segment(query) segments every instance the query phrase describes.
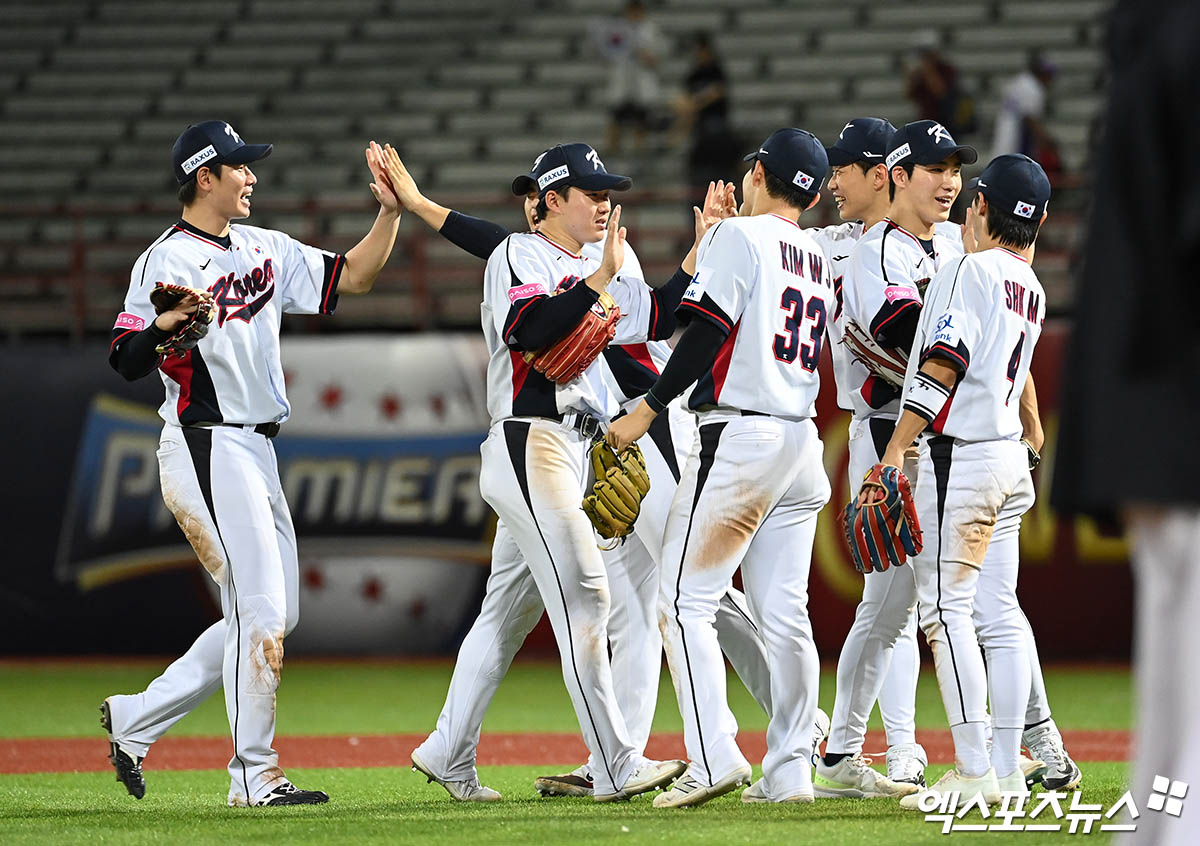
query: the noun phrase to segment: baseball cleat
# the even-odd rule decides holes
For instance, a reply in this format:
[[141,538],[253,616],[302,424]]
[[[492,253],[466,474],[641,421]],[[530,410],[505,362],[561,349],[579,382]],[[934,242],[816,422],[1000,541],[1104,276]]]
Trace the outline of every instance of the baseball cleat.
[[741,793],[741,801],[746,804],[761,803],[768,803],[772,801],[766,790],[765,783],[765,778],[760,778],[754,782]]
[[100,707],[100,723],[107,734],[110,748],[109,759],[116,773],[116,780],[124,784],[129,794],[140,800],[145,794],[146,787],[141,767],[143,758],[125,752],[113,736],[110,704],[106,698]]
[[1022,769],[1019,768],[1009,775],[997,780],[1000,792],[1002,797],[1010,795],[1023,797],[1027,798],[1032,794]]
[[434,774],[431,768],[426,765],[414,750],[411,755],[412,769],[417,772],[427,777],[429,783],[438,782],[449,794],[454,800],[462,802],[491,802],[498,801],[502,798],[500,793],[491,788],[480,784],[477,775],[467,780],[453,781],[443,779]]
[[830,733],[831,723],[829,715],[818,707],[814,722],[814,730],[812,742],[812,763],[815,765],[819,755],[819,748],[821,743],[828,739]]
[[1068,790],[1075,789],[1081,784],[1082,772],[1066,752],[1061,735],[1053,720],[1050,719],[1022,733],[1022,740],[1033,758],[1043,761],[1047,769],[1040,779],[1045,790]]
[[826,765],[824,759],[818,759],[813,781],[815,797],[823,798],[865,798],[900,797],[915,793],[920,789],[915,783],[893,781],[871,767],[871,760],[858,753],[843,759],[832,766]]
[[568,773],[557,775],[538,777],[534,784],[535,788],[540,795],[545,797],[554,796],[565,796],[588,797],[593,796],[593,781],[585,764]]
[[687,766],[683,760],[658,761],[645,758],[643,763],[629,776],[620,790],[611,794],[598,794],[593,791],[593,799],[597,802],[610,802],[624,800],[636,795],[650,791],[669,783],[683,773]]
[[932,786],[901,798],[900,807],[906,810],[922,810],[937,806],[942,795],[956,791],[960,795],[957,807],[961,808],[973,801],[977,795],[982,794],[986,805],[995,805],[1001,801],[1000,786],[993,767],[979,777],[968,777],[960,775],[955,767],[948,771]]
[[1020,754],[1018,763],[1026,781],[1026,785],[1031,788],[1041,782],[1048,769],[1047,765],[1043,761],[1032,759],[1024,754]]
[[676,780],[671,789],[655,797],[653,804],[655,808],[672,808],[697,806],[731,791],[750,782],[752,771],[748,765],[737,769],[709,786],[701,784],[692,774],[690,768]]
[[886,755],[887,776],[889,780],[899,783],[909,783],[923,789],[926,785],[925,772],[928,762],[926,752],[920,744],[913,743],[909,744],[898,744],[889,748]]
[[229,803],[230,807],[273,807],[297,805],[309,805],[322,804],[328,802],[330,797],[322,791],[308,790],[299,789],[289,781],[285,779],[274,787],[266,794],[250,802],[246,802],[242,797],[235,797],[230,799]]

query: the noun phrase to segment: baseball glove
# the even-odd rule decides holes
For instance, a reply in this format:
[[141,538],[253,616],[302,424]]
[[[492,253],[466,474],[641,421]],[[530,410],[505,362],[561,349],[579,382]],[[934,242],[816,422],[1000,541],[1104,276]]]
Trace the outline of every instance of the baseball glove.
[[622,315],[613,297],[604,291],[596,303],[591,306],[577,326],[556,343],[535,352],[526,352],[523,357],[534,369],[555,383],[564,384],[576,379],[600,354],[615,335],[617,323]]
[[196,310],[171,335],[155,348],[160,355],[167,356],[175,355],[182,358],[206,336],[214,315],[214,301],[210,292],[172,283],[157,282],[149,297],[157,315],[175,309],[184,298],[193,297],[197,300]]
[[841,342],[847,345],[853,358],[859,361],[873,373],[893,386],[902,387],[907,366],[907,355],[903,350],[885,348],[879,345],[871,336],[853,321],[847,321]]
[[1041,461],[1040,454],[1027,439],[1022,438],[1021,443],[1025,446],[1027,453],[1028,465],[1028,469],[1032,471],[1037,468]]
[[591,446],[590,457],[595,479],[591,492],[583,499],[582,508],[600,536],[607,540],[619,540],[631,532],[640,511],[641,502],[649,490],[650,484],[643,455],[636,444],[629,446],[618,455],[605,440],[599,439]]
[[856,569],[861,573],[878,572],[906,563],[907,556],[918,554],[922,548],[922,536],[909,481],[899,467],[877,464],[866,475],[862,484],[862,491],[868,493],[864,499],[862,494],[847,505],[841,517],[842,524]]

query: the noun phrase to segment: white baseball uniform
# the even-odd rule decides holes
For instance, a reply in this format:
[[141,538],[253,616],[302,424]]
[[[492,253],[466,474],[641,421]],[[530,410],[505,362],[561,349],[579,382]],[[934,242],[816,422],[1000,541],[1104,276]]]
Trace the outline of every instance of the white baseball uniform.
[[[984,744],[989,692],[994,736],[990,762],[1001,779],[1015,770],[1031,685],[1027,624],[1016,599],[1020,518],[1035,501],[1019,416],[1020,398],[1045,315],[1045,293],[1026,259],[1004,248],[994,248],[958,259],[939,271],[929,288],[905,379],[904,407],[931,421],[919,444],[920,466],[914,496],[924,538],[924,550],[911,560],[918,591],[921,624],[934,655],[938,681],[954,737],[959,768],[967,776],[981,775],[989,766]],[[956,363],[964,372],[953,389],[944,389],[917,371],[921,363],[933,356]],[[948,397],[939,410],[929,397]],[[987,654],[986,673],[980,646]]]
[[[611,607],[608,625],[614,695],[635,748],[642,753],[651,733],[663,653],[656,611],[662,537],[671,498],[695,432],[695,421],[676,401],[667,415],[660,415],[643,451],[652,485],[633,532],[622,545],[602,553],[608,573]],[[493,545],[491,571],[481,611],[461,645],[445,702],[434,731],[418,748],[421,759],[445,780],[460,781],[475,777],[476,748],[485,712],[518,649],[545,609],[533,577],[507,527],[500,520]],[[769,682],[764,648],[742,594],[732,588],[722,602],[717,624],[722,646],[735,670],[765,710],[770,713]],[[608,347],[599,361],[609,388],[624,407],[638,401],[664,367],[672,349],[663,340]],[[644,278],[636,254],[627,243],[622,277]],[[601,260],[603,244],[586,244],[580,253]]]
[[134,265],[129,291],[113,332],[113,350],[152,322],[156,315],[148,297],[156,282],[171,282],[213,292],[217,311],[207,336],[183,357],[168,357],[159,366],[167,397],[159,411],[165,422],[158,453],[163,497],[211,577],[220,586],[224,619],[203,632],[193,646],[140,694],[110,697],[114,738],[140,756],[176,722],[223,684],[234,747],[229,802],[242,805],[260,798],[285,778],[272,745],[284,639],[298,620],[298,564],[295,534],[280,482],[274,449],[260,424],[284,423],[290,412],[280,357],[279,330],[282,313],[332,314],[344,258],[300,243],[281,232],[234,224],[226,238],[217,238],[181,221],[162,234]]
[[688,406],[698,413],[698,432],[671,507],[664,546],[660,619],[666,652],[684,722],[690,772],[700,783],[711,785],[748,765],[734,740],[738,725],[727,703],[723,662],[713,624],[720,600],[740,565],[749,606],[766,642],[773,706],[763,767],[767,795],[783,797],[811,791],[810,753],[818,689],[818,658],[807,613],[807,584],[817,516],[830,493],[822,462],[822,445],[812,418],[819,382],[817,368],[835,298],[825,259],[815,241],[793,221],[772,214],[726,220],[713,227],[701,241],[697,273],[680,306],[680,314],[709,321],[728,334],[712,366],[692,390]]
[[[920,660],[916,640],[916,596],[912,573],[901,566],[864,577],[863,596],[839,657],[835,701],[827,752],[850,754],[861,752],[871,710],[878,698],[890,746],[915,742],[915,692]],[[954,224],[938,224],[931,242],[924,242],[886,218],[865,233],[857,223],[822,229],[816,239],[835,260],[831,269],[839,295],[837,319],[831,322],[831,338],[841,339],[848,320],[872,332],[909,308],[920,308],[920,289],[943,262],[962,253],[961,233]],[[863,476],[879,461],[893,430],[898,410],[897,391],[852,357],[843,343],[832,344],[839,405],[853,412],[849,441],[849,495],[856,496]]]

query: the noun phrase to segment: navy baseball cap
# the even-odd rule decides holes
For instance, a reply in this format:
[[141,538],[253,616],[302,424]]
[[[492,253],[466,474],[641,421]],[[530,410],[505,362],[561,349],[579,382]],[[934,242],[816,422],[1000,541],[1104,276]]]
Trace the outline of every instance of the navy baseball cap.
[[1027,156],[1019,154],[1006,154],[994,158],[979,176],[970,181],[969,187],[980,191],[987,199],[989,206],[1016,217],[1039,221],[1047,207],[1051,192],[1050,182],[1042,166]]
[[774,131],[760,146],[758,150],[744,157],[744,161],[760,161],[765,169],[786,183],[794,185],[805,191],[815,193],[820,190],[828,174],[829,160],[824,146],[810,131],[794,128],[785,128]]
[[888,120],[874,117],[861,117],[853,119],[845,125],[835,144],[826,148],[829,164],[833,166],[843,166],[862,161],[872,165],[884,163],[890,140],[896,129]]
[[547,192],[565,186],[572,186],[588,191],[613,190],[622,192],[631,188],[632,180],[628,177],[609,173],[596,152],[590,145],[576,142],[558,145],[545,151],[536,158],[529,173],[514,178],[511,188],[514,195],[522,196],[536,189],[541,197]]
[[177,181],[182,185],[191,180],[200,166],[215,163],[235,165],[247,164],[264,158],[270,154],[273,148],[271,144],[246,144],[232,127],[226,121],[212,120],[188,126],[175,142],[172,153],[173,164]]
[[962,164],[974,164],[978,158],[978,152],[971,146],[957,144],[949,132],[941,124],[931,120],[923,120],[906,124],[892,135],[888,145],[885,163],[889,171],[895,166],[911,163],[921,165],[934,165],[957,155]]

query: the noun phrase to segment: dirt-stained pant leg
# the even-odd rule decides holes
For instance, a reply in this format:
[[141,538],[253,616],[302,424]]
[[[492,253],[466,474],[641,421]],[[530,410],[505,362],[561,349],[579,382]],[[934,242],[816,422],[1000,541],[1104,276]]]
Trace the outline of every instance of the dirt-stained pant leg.
[[[235,746],[229,769],[231,779],[230,802],[255,801],[285,778],[272,747],[276,714],[276,694],[281,678],[285,634],[296,619],[295,602],[288,603],[296,576],[294,542],[286,542],[290,521],[282,522],[276,512],[284,507],[273,447],[266,437],[237,428],[185,429],[185,436],[204,490],[205,466],[209,475],[207,497],[228,563],[228,577],[223,586],[227,608],[223,680],[227,711]],[[280,542],[281,532],[286,537],[282,549]]]
[[[1005,655],[1001,668],[985,669],[975,613],[989,543],[1010,496],[1031,497],[1028,473],[1022,464],[1013,465],[1019,444],[1005,442],[963,443],[941,436],[921,440],[917,489],[914,496],[924,536],[924,550],[911,561],[916,576],[921,624],[934,656],[939,686],[950,726],[958,738],[972,737],[971,748],[955,748],[958,762],[988,760],[983,745],[987,703],[988,669],[995,683],[1016,686],[1022,720],[1029,695],[1029,675],[1025,633],[1019,625],[1019,607],[1015,606],[1015,560],[1009,573],[998,566],[984,584],[984,614],[1002,619],[989,619],[986,634]],[[1016,646],[1024,657],[1023,671],[1021,658],[1011,652]],[[996,675],[1007,676],[1011,670],[1017,676],[1004,681]],[[1011,725],[1011,716],[1006,714],[1003,725]],[[1005,597],[1013,592],[1011,607]],[[958,726],[972,727],[959,733]]]
[[476,752],[484,716],[517,651],[541,616],[544,606],[533,578],[507,526],[500,521],[493,541],[491,570],[480,612],[460,647],[444,705],[438,717],[436,729],[417,749],[422,759],[441,778],[453,781],[468,780],[476,775]]
[[808,582],[818,514],[830,498],[830,487],[823,467],[821,442],[811,421],[784,423],[787,456],[795,470],[789,486],[768,513],[744,556],[742,571],[747,598],[766,642],[774,708],[767,728],[767,751],[762,763],[767,795],[780,799],[811,793],[811,739],[818,700],[819,660],[808,613]]
[[1016,483],[1001,509],[984,560],[977,587],[973,616],[977,637],[985,654],[993,730],[992,763],[1001,778],[1011,774],[1018,766],[1020,735],[1024,728],[1031,684],[1031,670],[1027,624],[1018,602],[1016,591],[1019,571],[1019,538],[1021,517],[1033,502],[1032,483],[1022,465],[1019,474],[1003,468]]
[[591,525],[580,508],[585,475],[587,440],[552,421],[540,419],[508,419],[494,425],[482,447],[481,493],[513,535],[538,586],[558,643],[565,681],[592,758],[592,774],[597,794],[615,793],[641,761],[616,703],[608,653],[607,619],[611,610],[607,576]]
[[[694,776],[711,784],[747,763],[735,741],[737,723],[727,704],[724,664],[714,625],[718,607],[755,536],[773,507],[790,491],[799,473],[801,437],[789,430],[805,425],[771,418],[712,412],[703,415],[696,447],[690,455],[668,520],[659,614],[669,664],[685,727],[685,739]],[[809,746],[816,702],[814,689],[811,697],[801,697],[800,705],[809,711],[801,732]],[[806,614],[794,608],[793,629],[802,630],[807,626]],[[792,606],[798,595],[783,585],[779,601]],[[782,719],[776,683],[772,677],[772,695],[777,709],[772,721]],[[766,611],[774,610],[768,597],[749,598],[752,610],[758,600]],[[779,641],[769,634],[765,637],[769,659]],[[792,648],[803,648],[804,638],[794,632]],[[789,555],[804,556],[803,544]],[[825,499],[829,489],[821,470]],[[779,621],[772,616],[772,631]]]
[[[854,620],[839,654],[835,699],[827,752],[853,754],[862,750],[870,714],[878,699],[888,733],[888,743],[914,742],[915,734],[915,695],[916,673],[912,663],[917,654],[915,622],[916,586],[912,569],[907,565],[865,575],[862,600],[857,607]],[[880,426],[879,421],[854,419],[850,425],[849,452],[849,489],[851,497],[856,496],[864,476],[879,460],[890,425]],[[906,462],[904,472],[915,483],[917,470],[915,462]],[[901,650],[901,663],[893,670],[896,648]],[[890,695],[885,697],[883,691],[886,686]]]

